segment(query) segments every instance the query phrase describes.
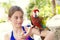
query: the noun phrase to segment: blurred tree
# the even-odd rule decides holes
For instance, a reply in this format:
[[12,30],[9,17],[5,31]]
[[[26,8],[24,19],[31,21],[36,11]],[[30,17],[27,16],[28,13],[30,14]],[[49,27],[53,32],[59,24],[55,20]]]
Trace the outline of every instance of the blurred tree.
[[9,8],[13,5],[11,4],[15,2],[12,0],[8,0],[8,2],[2,2],[0,3],[3,8],[5,9],[5,13],[8,13]]
[[[12,0],[8,0],[8,2],[1,2],[0,5],[1,6],[5,9],[5,14],[9,14],[8,13],[9,8],[13,5],[11,4],[15,2]],[[0,19],[0,23],[5,22],[6,22],[7,18],[5,17]]]
[[54,0],[52,0],[52,11],[55,16],[56,14],[56,1]]
[[[27,8],[26,7],[27,11],[27,16],[30,20],[30,15],[35,6],[37,6],[37,8],[38,8],[40,12],[39,13],[39,17],[43,17],[42,24],[45,25],[46,21],[52,17],[52,16],[56,14],[56,8],[55,10],[56,3],[55,5],[55,0],[30,0],[30,2]],[[53,9],[52,10],[52,8],[53,8]]]

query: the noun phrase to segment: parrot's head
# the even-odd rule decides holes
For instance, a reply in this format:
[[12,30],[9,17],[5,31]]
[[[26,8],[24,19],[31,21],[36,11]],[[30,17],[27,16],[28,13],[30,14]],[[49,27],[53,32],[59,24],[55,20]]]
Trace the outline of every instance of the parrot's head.
[[33,17],[36,17],[34,18],[38,17],[38,14],[39,10],[38,9],[34,9],[36,10],[33,10]]

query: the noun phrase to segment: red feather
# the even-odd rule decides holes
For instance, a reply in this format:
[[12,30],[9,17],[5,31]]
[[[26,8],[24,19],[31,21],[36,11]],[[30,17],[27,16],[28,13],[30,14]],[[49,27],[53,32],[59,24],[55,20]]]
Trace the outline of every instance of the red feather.
[[32,11],[35,13],[38,11],[39,13],[39,11],[40,10],[36,9]]
[[[40,22],[41,18],[37,17],[33,17],[33,15],[31,15],[31,21],[33,25],[38,27],[39,29],[43,29],[41,23],[40,24],[41,20]],[[36,9],[32,11],[35,13],[36,13],[36,11],[40,12],[38,11],[40,10]]]

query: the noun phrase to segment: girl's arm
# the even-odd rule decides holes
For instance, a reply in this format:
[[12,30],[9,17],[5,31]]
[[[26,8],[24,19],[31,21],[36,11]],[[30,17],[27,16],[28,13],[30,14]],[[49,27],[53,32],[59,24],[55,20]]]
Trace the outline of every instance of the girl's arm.
[[54,40],[55,34],[55,32],[51,31],[47,34],[47,35],[44,40]]
[[9,40],[9,35],[7,33],[4,37],[4,40]]
[[32,32],[32,34],[40,35],[40,33],[39,29],[33,28],[31,32]]

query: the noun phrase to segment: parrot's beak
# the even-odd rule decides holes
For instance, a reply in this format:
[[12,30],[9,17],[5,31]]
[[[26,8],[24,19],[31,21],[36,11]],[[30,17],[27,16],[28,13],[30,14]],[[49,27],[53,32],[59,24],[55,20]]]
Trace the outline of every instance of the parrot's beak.
[[37,18],[37,14],[35,12],[35,18]]
[[38,16],[38,12],[35,13],[35,18],[39,17]]
[[34,13],[33,11],[33,17],[37,18],[38,16],[38,12]]
[[37,11],[36,13],[37,17],[39,13]]

